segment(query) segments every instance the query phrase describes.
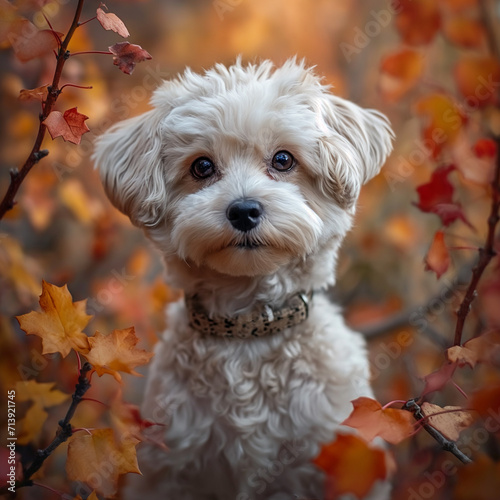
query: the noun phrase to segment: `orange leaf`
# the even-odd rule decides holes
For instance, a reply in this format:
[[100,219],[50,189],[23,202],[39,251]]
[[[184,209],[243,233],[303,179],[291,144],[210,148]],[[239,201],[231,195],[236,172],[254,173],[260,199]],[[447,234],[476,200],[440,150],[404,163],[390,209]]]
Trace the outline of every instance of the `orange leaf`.
[[138,466],[135,447],[138,441],[134,438],[123,439],[117,444],[112,429],[93,429],[89,434],[82,432],[72,437],[69,443],[66,465],[67,476],[71,480],[85,482],[98,492],[107,497],[115,494],[117,490],[117,483],[120,475],[131,472],[141,474]]
[[68,290],[67,285],[60,287],[42,281],[42,292],[39,302],[43,312],[33,312],[17,317],[21,328],[29,335],[37,335],[42,338],[43,354],[59,352],[65,357],[73,349],[81,353],[87,352],[89,347],[88,338],[82,331],[92,317],[85,313],[86,305],[86,300],[73,303],[71,295]]
[[85,122],[88,118],[87,116],[77,112],[77,107],[66,110],[63,115],[58,111],[52,111],[49,115],[43,122],[49,131],[50,135],[54,139],[60,136],[66,141],[76,144],[80,144],[82,135],[90,131]]
[[443,27],[443,32],[450,42],[461,47],[468,48],[478,48],[483,44],[484,38],[484,29],[482,25],[479,21],[463,16],[455,16],[446,20]]
[[496,102],[497,89],[500,78],[500,64],[495,57],[475,56],[463,56],[456,65],[455,70],[455,76],[458,89],[465,98],[468,105],[473,108],[482,107]]
[[380,88],[382,95],[387,101],[396,101],[413,87],[422,73],[424,65],[422,55],[417,51],[410,49],[401,49],[385,57],[381,63],[381,71]]
[[417,1],[411,0],[398,0],[398,11],[396,19],[396,26],[404,42],[410,45],[417,45],[426,44],[432,41],[440,26],[441,22],[441,18],[438,3],[434,0],[421,0]]
[[139,340],[135,334],[134,326],[123,330],[115,330],[109,335],[103,335],[97,331],[94,336],[87,338],[91,349],[85,356],[92,365],[99,376],[105,373],[111,374],[120,383],[121,377],[119,371],[130,374],[140,376],[133,368],[148,363],[153,354],[135,347]]
[[48,85],[46,85],[30,90],[22,89],[18,98],[21,101],[37,101],[42,102],[46,99],[48,91]]
[[342,424],[355,428],[363,438],[369,441],[378,436],[392,444],[396,444],[408,437],[414,432],[414,419],[412,414],[405,410],[389,408],[383,409],[380,403],[372,399],[364,397],[360,397],[352,402],[354,408],[351,414]]
[[[420,407],[423,414],[426,418],[427,422],[449,440],[455,441],[459,440],[460,432],[467,428],[472,424],[474,419],[469,411],[457,406],[447,406],[443,408],[437,405],[425,402]],[[430,416],[437,413],[441,414],[434,416]],[[441,413],[439,412],[447,411],[449,413]]]
[[453,500],[498,500],[500,488],[500,462],[494,462],[486,455],[481,454],[475,457],[474,463],[458,468],[458,479],[453,494]]
[[450,263],[450,258],[448,250],[444,241],[444,235],[443,231],[437,231],[434,236],[434,238],[430,248],[425,258],[425,263],[426,265],[425,270],[430,270],[436,273],[437,278],[439,279],[443,273],[447,271]]
[[152,59],[152,56],[148,52],[138,45],[131,44],[128,42],[120,42],[108,48],[114,55],[113,60],[114,64],[123,72],[127,74],[132,74],[136,64],[143,61]]
[[450,11],[454,11],[456,12],[475,7],[477,6],[478,0],[440,0],[440,3],[447,7]]
[[415,110],[418,114],[426,116],[428,121],[427,125],[423,131],[423,135],[426,146],[431,152],[434,158],[438,157],[443,148],[453,143],[458,137],[461,127],[466,121],[466,117],[451,98],[443,94],[431,94],[424,97],[417,102],[415,106]]
[[18,19],[11,24],[10,29],[7,35],[7,38],[11,45],[16,56],[21,62],[26,62],[41,57],[58,49],[58,38],[64,34],[48,30],[38,30],[35,25],[26,19]]
[[326,493],[326,500],[338,499],[340,495],[351,493],[358,498],[364,498],[369,492],[376,481],[385,479],[387,475],[387,467],[385,461],[385,454],[383,450],[370,447],[365,441],[353,435],[343,435],[339,434],[334,442],[324,446],[314,463],[327,474]]
[[[106,13],[100,6],[97,10],[97,19],[101,25],[105,30],[111,30],[118,34],[124,38],[127,38],[130,34],[127,29],[124,23],[113,13]],[[103,4],[100,5],[103,6]]]

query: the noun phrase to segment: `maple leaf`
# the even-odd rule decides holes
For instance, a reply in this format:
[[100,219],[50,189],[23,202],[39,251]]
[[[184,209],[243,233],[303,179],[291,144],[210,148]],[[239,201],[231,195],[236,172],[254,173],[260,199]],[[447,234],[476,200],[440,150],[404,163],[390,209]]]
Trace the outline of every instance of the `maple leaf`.
[[500,62],[494,57],[472,56],[462,56],[455,66],[455,79],[457,84],[457,88],[466,99],[474,99],[474,105],[478,107],[482,107],[496,102],[496,87],[490,83],[500,81]]
[[133,71],[136,64],[143,61],[152,59],[152,56],[148,52],[138,45],[132,44],[128,42],[119,42],[109,48],[110,52],[114,55],[113,60],[114,64],[123,72],[130,75]]
[[494,140],[487,138],[482,138],[477,140],[473,147],[473,151],[478,158],[488,157],[489,158],[493,158],[496,156],[497,150],[496,144]]
[[448,363],[443,364],[439,369],[432,373],[424,377],[425,385],[422,395],[423,397],[433,392],[440,391],[451,379],[457,367],[457,363]]
[[[437,405],[432,404],[428,402],[424,402],[420,407],[420,408],[428,423],[442,434],[443,436],[452,441],[458,441],[461,431],[467,428],[472,424],[474,419],[469,411],[457,406],[447,406],[443,408]],[[439,413],[444,411],[448,413]]]
[[78,112],[76,107],[68,110],[63,114],[58,111],[52,111],[42,123],[47,127],[52,138],[54,139],[60,136],[66,141],[76,144],[80,144],[82,135],[90,131],[85,122],[89,117]]
[[379,81],[379,85],[382,96],[389,101],[396,101],[411,89],[415,84],[422,73],[424,65],[423,58],[419,52],[411,49],[401,49],[383,58],[381,65],[381,77]]
[[125,25],[118,16],[113,13],[106,13],[101,7],[105,6],[102,2],[101,5],[97,10],[97,19],[101,25],[105,30],[111,30],[115,32],[124,38],[127,38],[130,34],[127,29]]
[[413,414],[405,410],[390,408],[383,409],[379,402],[366,397],[361,397],[351,402],[354,408],[351,414],[342,424],[355,428],[363,438],[369,441],[378,436],[392,444],[396,444],[408,437],[415,431]]
[[463,366],[467,363],[473,369],[477,362],[490,363],[500,363],[500,331],[492,331],[479,336],[468,341],[462,346],[453,346],[446,351],[447,359],[451,362],[457,362],[459,366]]
[[35,25],[28,20],[24,19],[18,19],[11,23],[8,35],[8,39],[11,45],[15,55],[21,62],[26,62],[41,57],[58,49],[59,45],[59,38],[64,34],[49,30],[38,30]]
[[121,376],[119,371],[139,376],[141,375],[133,370],[134,367],[148,363],[153,354],[135,347],[139,340],[135,334],[134,326],[123,330],[115,330],[109,335],[104,335],[97,331],[94,336],[88,338],[90,350],[85,356],[100,377],[105,373],[111,374],[118,382],[121,382]]
[[87,335],[81,331],[92,317],[85,313],[86,300],[73,303],[71,295],[68,290],[67,285],[60,287],[42,281],[42,291],[39,302],[43,312],[34,311],[21,316],[17,316],[21,329],[29,335],[37,335],[41,337],[43,349],[42,354],[58,352],[65,358],[72,348],[81,353],[87,352],[89,347]]
[[416,2],[412,0],[398,0],[398,12],[396,18],[396,26],[404,42],[410,45],[418,45],[427,44],[432,41],[441,24],[441,18],[438,4],[433,0],[420,0]]
[[446,20],[443,27],[443,33],[450,42],[461,47],[468,48],[479,48],[482,46],[484,39],[484,29],[482,24],[478,21],[462,15],[454,16]]
[[18,99],[21,101],[37,101],[42,102],[46,99],[48,92],[48,84],[43,86],[35,88],[30,90],[24,89],[21,90]]
[[117,442],[112,429],[96,429],[89,431],[91,433],[82,433],[73,435],[69,442],[66,465],[66,471],[69,479],[75,481],[82,481],[88,484],[94,489],[106,497],[114,495],[117,490],[117,483],[120,475],[131,472],[140,474],[137,461],[136,451],[137,439],[130,437]]
[[40,433],[47,418],[48,418],[48,414],[40,404],[35,402],[34,404],[29,407],[24,416],[18,423],[18,427],[19,427],[17,436],[19,444],[26,445],[34,441]]
[[444,241],[444,233],[441,231],[437,231],[434,236],[431,246],[426,255],[425,260],[426,265],[425,270],[430,270],[435,272],[438,279],[440,278],[443,273],[447,271],[450,263],[450,258],[448,250]]
[[430,150],[433,158],[437,158],[441,152],[445,147],[454,143],[459,136],[463,124],[467,122],[467,118],[452,98],[445,94],[435,93],[426,96],[417,101],[414,108],[417,113],[427,117],[428,124],[423,131],[423,138],[427,146]]
[[327,476],[326,489],[326,500],[338,499],[340,495],[352,493],[359,498],[364,498],[370,491],[377,480],[384,480],[387,476],[387,469],[384,450],[371,447],[363,440],[353,435],[338,434],[335,441],[322,447],[321,451],[314,461],[319,468],[325,471]]
[[453,494],[453,500],[498,500],[500,488],[500,463],[492,461],[489,457],[483,454],[479,454],[475,458],[474,462],[466,467],[460,467],[458,470],[458,477]]

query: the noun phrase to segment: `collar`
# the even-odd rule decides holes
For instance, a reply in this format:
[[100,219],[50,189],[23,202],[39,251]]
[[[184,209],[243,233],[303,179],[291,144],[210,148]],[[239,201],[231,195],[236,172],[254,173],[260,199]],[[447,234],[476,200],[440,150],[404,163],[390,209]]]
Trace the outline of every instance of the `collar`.
[[312,296],[312,292],[300,292],[290,297],[283,307],[277,310],[265,304],[261,308],[248,313],[230,317],[222,316],[209,316],[200,303],[196,295],[186,296],[185,300],[190,326],[205,336],[229,338],[244,338],[268,336],[299,324],[307,319],[309,312],[309,307]]

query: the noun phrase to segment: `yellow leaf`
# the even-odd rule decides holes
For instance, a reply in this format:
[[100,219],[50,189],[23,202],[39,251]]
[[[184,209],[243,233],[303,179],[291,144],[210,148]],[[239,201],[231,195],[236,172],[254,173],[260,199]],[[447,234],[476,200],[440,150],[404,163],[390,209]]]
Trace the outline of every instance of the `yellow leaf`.
[[17,442],[21,445],[25,445],[33,441],[39,434],[48,416],[48,414],[39,402],[35,402],[27,411],[25,415],[18,423],[18,429]]
[[86,300],[73,303],[71,295],[68,290],[67,285],[60,287],[42,281],[42,292],[39,302],[43,312],[33,312],[17,317],[21,328],[28,334],[38,335],[42,338],[43,354],[60,352],[64,358],[72,349],[82,353],[87,352],[89,347],[88,338],[82,331],[92,317],[85,313]]
[[55,382],[45,383],[39,383],[34,380],[30,380],[28,381],[18,381],[16,384],[16,398],[19,402],[32,401],[46,408],[61,404],[69,398],[70,395],[58,390],[54,390]]
[[141,474],[138,466],[135,447],[139,441],[134,438],[123,439],[118,443],[115,439],[113,429],[94,429],[88,434],[83,432],[73,436],[69,442],[66,469],[67,475],[70,480],[85,482],[98,492],[107,497],[115,494],[117,490],[117,484],[119,475],[131,472]]
[[109,335],[104,335],[97,331],[94,336],[87,338],[91,349],[85,356],[92,365],[99,376],[109,372],[117,381],[121,382],[121,377],[119,371],[130,374],[140,376],[133,368],[148,363],[153,354],[135,347],[139,340],[135,334],[134,326],[123,330],[115,330]]

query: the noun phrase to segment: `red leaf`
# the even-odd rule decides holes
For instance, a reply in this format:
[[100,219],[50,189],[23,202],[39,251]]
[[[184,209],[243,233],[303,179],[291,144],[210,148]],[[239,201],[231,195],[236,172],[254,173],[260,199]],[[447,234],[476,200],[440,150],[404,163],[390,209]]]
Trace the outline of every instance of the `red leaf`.
[[152,56],[138,45],[131,44],[128,42],[120,42],[108,48],[114,55],[113,60],[115,65],[123,72],[127,74],[132,74],[136,64],[143,61],[152,59]]
[[496,144],[494,140],[487,138],[482,138],[477,141],[473,147],[473,150],[476,156],[480,158],[486,157],[493,158],[496,156],[497,150]]
[[426,270],[430,270],[435,272],[438,280],[444,272],[448,269],[450,262],[449,252],[444,241],[444,233],[441,231],[437,231],[430,248],[425,258]]
[[387,467],[384,450],[372,448],[361,439],[353,435],[337,435],[335,442],[324,446],[314,462],[319,468],[325,471],[327,476],[325,500],[333,500],[338,499],[340,495],[351,493],[358,498],[364,498],[370,491],[377,480],[384,480],[387,476]]
[[77,112],[77,107],[66,110],[63,115],[58,111],[52,111],[49,115],[43,122],[46,126],[53,140],[54,139],[60,136],[66,141],[78,144],[81,142],[81,136],[90,130],[84,122],[89,118],[85,115],[81,114]]
[[428,375],[424,378],[425,382],[425,386],[423,391],[422,396],[423,397],[433,392],[440,391],[451,379],[457,367],[457,363],[448,363],[443,364],[438,370]]
[[419,195],[419,203],[415,205],[425,212],[431,212],[434,207],[438,204],[447,203],[451,203],[454,191],[454,187],[448,179],[448,175],[455,170],[454,164],[438,167],[432,174],[430,182],[417,187],[417,191]]
[[411,0],[398,0],[398,13],[396,19],[396,26],[404,42],[410,45],[416,45],[427,44],[433,39],[439,28],[441,23],[441,19],[438,2],[434,0],[421,0],[417,1]]
[[414,419],[412,414],[406,410],[390,408],[383,409],[379,402],[366,397],[361,397],[351,402],[354,408],[351,414],[342,424],[355,428],[363,438],[369,441],[378,436],[392,444],[396,444],[412,434],[414,431]]
[[11,26],[7,37],[17,58],[22,62],[26,62],[45,55],[57,49],[59,45],[58,37],[64,36],[63,34],[49,30],[38,30],[35,25],[26,19],[20,19],[13,22]]
[[444,226],[449,226],[453,222],[458,219],[462,220],[465,224],[472,228],[473,228],[472,224],[466,218],[462,208],[458,203],[442,203],[434,206],[430,211],[434,213],[440,217]]
[[[101,25],[105,30],[111,30],[117,33],[121,36],[125,38],[130,35],[124,23],[113,13],[106,13],[100,6],[97,10],[97,19]],[[101,3],[101,7],[105,5]]]

